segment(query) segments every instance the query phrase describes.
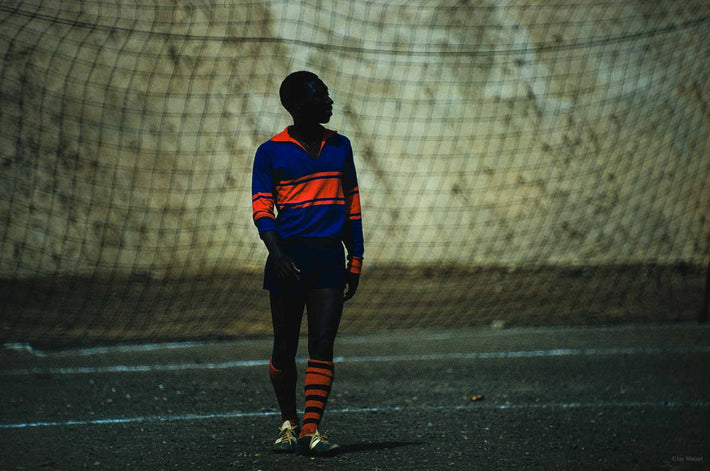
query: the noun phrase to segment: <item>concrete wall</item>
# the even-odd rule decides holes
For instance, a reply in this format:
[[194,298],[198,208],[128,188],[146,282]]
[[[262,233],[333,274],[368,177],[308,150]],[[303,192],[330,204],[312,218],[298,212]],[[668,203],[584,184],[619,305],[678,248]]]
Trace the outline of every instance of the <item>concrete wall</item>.
[[464,265],[702,263],[710,248],[710,110],[710,47],[710,6],[705,1],[609,2],[451,2],[450,9],[435,2],[183,2],[51,3],[34,0],[0,8],[0,276],[7,278],[53,274],[149,273],[154,276],[179,276],[260,267],[266,255],[251,220],[250,193],[251,164],[255,147],[290,123],[277,98],[278,84],[289,71],[309,68],[324,78],[335,101],[335,115],[330,125],[353,140],[360,179],[366,235],[366,264],[460,263]]

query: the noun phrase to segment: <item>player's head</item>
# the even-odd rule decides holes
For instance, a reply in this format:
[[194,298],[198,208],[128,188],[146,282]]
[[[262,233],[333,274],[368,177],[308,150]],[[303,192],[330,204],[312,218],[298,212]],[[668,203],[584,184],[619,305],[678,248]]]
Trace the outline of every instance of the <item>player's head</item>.
[[329,96],[327,87],[314,72],[299,71],[290,74],[282,82],[279,93],[282,105],[293,117],[295,121],[318,123],[325,123],[329,121],[332,114],[333,101]]

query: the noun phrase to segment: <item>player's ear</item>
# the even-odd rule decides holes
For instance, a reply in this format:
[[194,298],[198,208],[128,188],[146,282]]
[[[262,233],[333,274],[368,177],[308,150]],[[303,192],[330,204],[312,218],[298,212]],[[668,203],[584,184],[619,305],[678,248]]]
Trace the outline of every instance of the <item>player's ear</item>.
[[290,105],[288,111],[290,115],[294,118],[294,120],[308,114],[309,111],[308,108],[302,99],[294,99]]

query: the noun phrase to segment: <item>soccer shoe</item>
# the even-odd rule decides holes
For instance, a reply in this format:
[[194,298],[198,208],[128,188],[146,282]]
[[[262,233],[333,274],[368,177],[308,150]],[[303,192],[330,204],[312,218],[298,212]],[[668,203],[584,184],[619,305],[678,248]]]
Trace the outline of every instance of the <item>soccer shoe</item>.
[[315,434],[305,435],[298,438],[297,451],[298,454],[312,456],[331,456],[337,453],[339,446],[336,444],[328,442],[327,437],[321,434],[316,430]]
[[278,453],[292,453],[296,451],[297,443],[298,439],[297,438],[299,432],[297,427],[293,427],[290,421],[285,420],[279,430],[279,436],[272,448],[273,452]]

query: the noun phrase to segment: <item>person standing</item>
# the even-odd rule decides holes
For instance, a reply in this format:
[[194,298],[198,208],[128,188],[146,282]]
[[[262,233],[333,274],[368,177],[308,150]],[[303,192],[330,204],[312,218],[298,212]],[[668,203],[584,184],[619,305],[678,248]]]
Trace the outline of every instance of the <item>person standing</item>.
[[[269,368],[269,375],[281,413],[282,424],[273,447],[274,452],[295,452],[308,455],[323,456],[336,453],[338,447],[318,431],[334,378],[333,350],[344,303],[356,294],[362,266],[364,248],[359,191],[351,144],[348,138],[323,126],[332,116],[333,102],[323,81],[312,72],[300,71],[287,75],[280,87],[280,102],[293,118],[293,124],[258,147],[255,155],[252,179],[253,220],[268,251],[263,286],[269,292],[274,339]],[[307,313],[309,359],[304,378],[305,404],[302,424],[297,413],[295,396],[297,377],[295,359],[304,307]]]

